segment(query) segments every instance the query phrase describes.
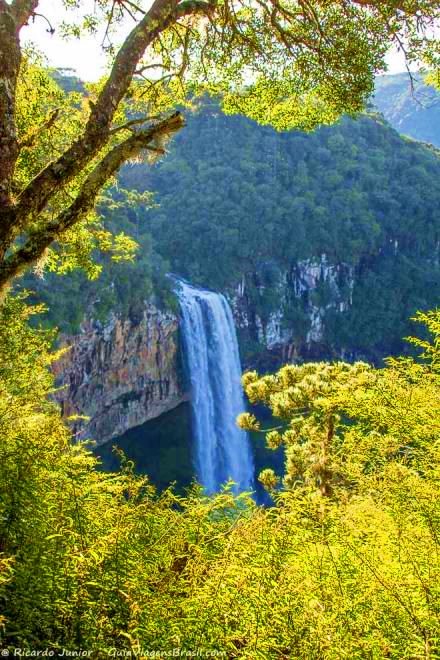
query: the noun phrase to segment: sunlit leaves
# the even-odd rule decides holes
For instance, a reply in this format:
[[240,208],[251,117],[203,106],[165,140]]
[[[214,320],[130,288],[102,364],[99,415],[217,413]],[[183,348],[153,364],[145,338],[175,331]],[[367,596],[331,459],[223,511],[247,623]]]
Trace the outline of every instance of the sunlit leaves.
[[[432,336],[431,340],[411,339],[412,343],[424,351],[422,356],[428,363],[425,367],[411,359],[388,359],[386,369],[376,370],[361,362],[351,365],[343,363],[323,363],[285,366],[276,375],[259,378],[254,372],[245,375],[242,382],[251,404],[262,403],[269,407],[273,415],[284,422],[282,430],[274,429],[267,434],[268,445],[274,449],[284,444],[286,452],[286,472],[283,483],[289,488],[303,487],[331,497],[343,498],[365,485],[365,480],[373,479],[393,461],[397,460],[411,469],[420,465],[436,442],[440,432],[439,416],[440,404],[438,369],[440,328],[438,310],[424,314],[419,313],[415,319],[426,324]],[[258,421],[249,412],[239,420],[246,429],[259,430]]]
[[[158,655],[177,647],[187,652],[222,653],[245,660],[290,658],[334,660],[360,658],[437,657],[439,649],[439,537],[440,529],[438,376],[427,366],[406,360],[396,360],[380,373],[363,364],[287,366],[275,376],[259,379],[255,372],[245,376],[245,386],[268,401],[287,391],[287,405],[295,409],[290,430],[270,431],[270,443],[288,442],[288,475],[297,479],[288,490],[279,490],[278,476],[266,469],[259,478],[275,499],[274,507],[258,508],[247,495],[232,496],[230,483],[216,497],[205,497],[197,485],[182,497],[169,490],[157,496],[146,478],[135,475],[133,463],[118,450],[122,468],[118,474],[98,472],[95,459],[82,444],[71,444],[56,407],[46,399],[54,380],[45,369],[53,361],[48,334],[28,328],[26,320],[40,310],[26,308],[22,300],[10,300],[0,314],[0,599],[2,610],[0,637],[4,648],[73,650],[80,646],[103,658],[114,648],[127,654],[145,649]],[[307,474],[322,456],[310,454],[313,433],[322,441],[322,431],[328,428],[328,413],[336,407],[349,415],[351,421],[335,420],[337,430],[327,447],[339,476],[332,495],[325,498]],[[309,425],[297,411],[307,406]],[[427,316],[437,324],[438,314]]]
[[433,370],[438,371],[440,367],[440,312],[437,310],[424,313],[419,311],[412,320],[425,325],[430,335],[430,340],[425,340],[415,337],[409,337],[407,340],[418,348],[423,350],[421,357],[425,360],[427,360]]
[[[57,157],[75,140],[82,129],[90,113],[89,99],[77,92],[64,93],[43,63],[39,54],[29,50],[22,65],[17,94],[17,124],[20,141],[25,145],[21,151],[15,174],[15,186],[17,195],[44,166]],[[137,248],[135,241],[121,233],[114,237],[102,224],[102,217],[96,212],[90,211],[85,218],[79,219],[75,227],[59,235],[58,241],[48,248],[34,267],[36,273],[43,275],[45,270],[58,272],[64,274],[80,267],[93,279],[98,276],[101,268],[96,262],[96,255],[99,251],[112,253],[115,261],[132,260]],[[29,231],[37,231],[71,204],[85,177],[102,154],[68,185],[61,189],[54,197],[49,208],[29,224]],[[125,206],[149,203],[151,196],[125,192]],[[123,122],[124,116],[122,109],[115,117],[115,121]],[[95,94],[96,86],[91,85],[90,98]],[[104,204],[109,197],[103,192],[101,196]],[[111,139],[109,147],[114,145]]]

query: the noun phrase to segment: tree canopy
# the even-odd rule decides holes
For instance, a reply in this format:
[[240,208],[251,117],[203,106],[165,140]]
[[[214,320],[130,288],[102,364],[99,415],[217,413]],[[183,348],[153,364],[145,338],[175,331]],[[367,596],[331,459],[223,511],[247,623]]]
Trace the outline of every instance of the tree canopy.
[[[27,22],[38,13],[38,0],[1,0],[0,5],[0,246],[0,288],[3,292],[14,278],[36,261],[50,260],[54,245],[62,254],[67,242],[69,256],[89,252],[88,243],[108,245],[109,236],[100,236],[93,210],[98,195],[123,162],[146,152],[163,153],[163,141],[185,124],[181,114],[172,110],[177,103],[189,102],[206,90],[222,95],[224,108],[229,112],[242,112],[255,119],[284,129],[295,127],[309,129],[335,120],[342,112],[358,112],[372,90],[374,73],[384,67],[384,55],[392,41],[403,44],[409,58],[426,57],[436,65],[436,42],[427,36],[439,13],[438,2],[345,0],[313,2],[306,0],[211,1],[199,0],[155,0],[151,6],[121,1],[98,0],[94,15],[65,24],[66,33],[80,38],[83,31],[93,31],[104,21],[111,54],[111,70],[99,85],[91,89],[85,103],[71,97],[61,101],[40,74],[30,71],[20,44]],[[28,75],[34,76],[36,113],[26,118],[19,105]],[[115,27],[127,14],[134,25],[122,44],[116,44]],[[63,5],[77,9],[82,5],[66,0]],[[29,154],[30,149],[39,155],[36,160]]]

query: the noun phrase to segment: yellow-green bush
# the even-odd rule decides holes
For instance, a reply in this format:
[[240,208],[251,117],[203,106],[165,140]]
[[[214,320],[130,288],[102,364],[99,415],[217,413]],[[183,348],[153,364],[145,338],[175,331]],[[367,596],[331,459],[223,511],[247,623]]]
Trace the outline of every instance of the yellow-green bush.
[[[215,497],[205,497],[196,485],[184,498],[169,490],[157,496],[146,478],[135,476],[132,465],[123,458],[120,474],[99,472],[94,458],[83,445],[72,443],[56,406],[47,399],[54,382],[49,372],[51,336],[27,326],[30,309],[17,298],[3,307],[0,322],[0,569],[1,645],[6,648],[91,650],[96,657],[106,657],[114,647],[140,656],[155,650],[160,658],[176,647],[186,651],[222,651],[227,658],[272,659],[436,658],[440,655],[439,636],[439,438],[438,336],[426,351],[426,365],[406,360],[391,361],[381,372],[364,365],[311,365],[285,368],[273,378],[245,377],[246,388],[252,399],[263,401],[284,418],[269,440],[272,446],[286,444],[285,488],[274,492],[276,506],[263,509],[246,496],[235,498],[228,489]],[[435,333],[437,315],[425,318]]]

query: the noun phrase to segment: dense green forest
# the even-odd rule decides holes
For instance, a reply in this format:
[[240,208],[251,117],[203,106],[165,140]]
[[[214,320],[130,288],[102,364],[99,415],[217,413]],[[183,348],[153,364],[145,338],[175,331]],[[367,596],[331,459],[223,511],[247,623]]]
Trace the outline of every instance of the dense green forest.
[[[74,332],[85,314],[103,320],[111,311],[139,315],[147,298],[154,296],[160,305],[174,305],[166,272],[171,271],[203,285],[232,293],[244,277],[252,306],[265,319],[273,310],[281,307],[285,326],[294,328],[297,341],[304,341],[308,329],[307,312],[310,303],[325,307],[333,294],[325,283],[309,297],[295,295],[289,283],[298,264],[325,254],[330,264],[344,264],[355,279],[351,304],[344,312],[330,308],[325,313],[324,341],[336,354],[344,350],[376,359],[405,350],[401,338],[411,331],[408,319],[417,309],[428,309],[435,305],[440,291],[439,241],[440,191],[440,164],[436,150],[399,136],[380,116],[374,114],[342,119],[336,126],[322,128],[311,134],[275,132],[240,116],[227,117],[219,111],[217,102],[204,99],[188,116],[187,127],[175,138],[170,153],[156,165],[134,164],[126,166],[101,211],[107,228],[123,230],[138,241],[140,248],[133,264],[116,264],[104,259],[104,272],[98,280],[90,281],[81,273],[55,280],[49,275],[37,282],[26,279],[25,286],[38,289],[39,298],[48,303],[52,322],[65,331]],[[124,200],[124,189],[155,193],[150,203],[129,206]],[[350,298],[348,274],[338,283],[345,299]]]

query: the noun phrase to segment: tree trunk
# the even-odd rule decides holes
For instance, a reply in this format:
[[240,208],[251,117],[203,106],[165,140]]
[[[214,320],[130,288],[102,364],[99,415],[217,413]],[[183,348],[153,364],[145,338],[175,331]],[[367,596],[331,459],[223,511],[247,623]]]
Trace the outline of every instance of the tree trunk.
[[[0,7],[0,227],[4,224],[3,214],[8,214],[12,203],[11,194],[12,179],[19,150],[15,119],[15,108],[16,88],[21,59],[21,55],[17,27],[9,6],[2,3]],[[0,244],[0,259],[2,256]]]

